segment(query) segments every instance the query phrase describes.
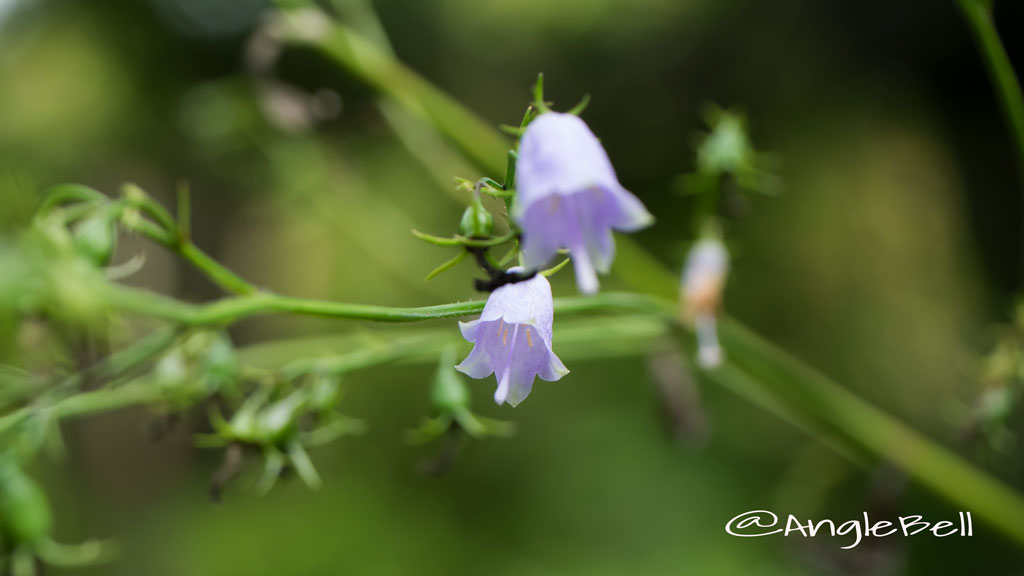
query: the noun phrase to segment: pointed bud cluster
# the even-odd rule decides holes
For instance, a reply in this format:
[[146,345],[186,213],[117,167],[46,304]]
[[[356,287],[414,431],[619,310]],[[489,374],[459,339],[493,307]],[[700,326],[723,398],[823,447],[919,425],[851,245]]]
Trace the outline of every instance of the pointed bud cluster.
[[642,203],[619,183],[605,150],[584,122],[573,114],[547,112],[535,119],[524,132],[519,150],[516,171],[517,201],[514,216],[523,233],[523,258],[526,269],[539,269],[549,262],[560,249],[568,249],[571,255],[580,292],[595,293],[599,286],[597,274],[608,272],[614,256],[613,229],[630,232],[648,226],[654,220]]
[[723,355],[717,338],[716,317],[728,271],[728,251],[721,241],[713,237],[705,237],[697,242],[689,252],[683,272],[681,299],[684,317],[695,324],[698,341],[698,361],[703,368],[712,368],[721,364]]
[[[553,301],[549,282],[541,275],[536,275],[530,279],[500,287],[491,294],[479,319],[466,323],[460,323],[463,337],[475,346],[468,357],[455,368],[473,378],[481,379],[495,373],[498,385],[494,398],[498,405],[507,402],[515,407],[530,394],[535,376],[547,381],[556,381],[569,372],[552,350]],[[521,272],[522,268],[514,268],[509,272]]]

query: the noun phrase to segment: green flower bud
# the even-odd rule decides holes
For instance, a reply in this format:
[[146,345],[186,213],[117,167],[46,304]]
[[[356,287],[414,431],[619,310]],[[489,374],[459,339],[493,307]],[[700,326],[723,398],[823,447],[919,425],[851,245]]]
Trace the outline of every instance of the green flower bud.
[[84,259],[76,258],[62,258],[51,263],[47,270],[47,301],[43,304],[49,308],[48,314],[58,322],[90,331],[98,332],[107,322],[107,307],[106,280],[102,273]]
[[116,220],[113,213],[109,210],[101,210],[78,223],[74,230],[74,243],[77,251],[87,259],[99,266],[104,266],[108,265],[116,248],[117,235]]
[[165,393],[177,393],[183,390],[189,382],[189,369],[185,355],[180,348],[171,351],[164,355],[157,363],[154,369],[154,375],[156,383]]
[[231,386],[237,381],[240,369],[231,341],[225,333],[206,333],[198,336],[200,343],[205,344],[205,348],[199,355],[199,372],[202,376],[208,392],[218,391]]
[[743,118],[735,113],[720,111],[712,124],[712,130],[704,139],[698,150],[698,165],[701,172],[715,174],[734,173],[749,169],[751,165],[752,147],[746,132]]
[[475,195],[472,202],[463,213],[459,228],[460,235],[471,238],[487,238],[493,233],[493,216],[483,205],[479,195]]
[[52,528],[52,513],[45,495],[41,489],[32,479],[25,475],[17,465],[12,462],[0,463],[0,532],[15,543],[35,543],[49,536]]

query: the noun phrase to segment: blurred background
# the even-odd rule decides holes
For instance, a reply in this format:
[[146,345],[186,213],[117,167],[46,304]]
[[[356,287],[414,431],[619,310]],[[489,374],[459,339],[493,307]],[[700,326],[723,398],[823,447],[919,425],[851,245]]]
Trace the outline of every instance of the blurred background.
[[[564,110],[591,93],[584,117],[605,145],[624,185],[641,197],[659,221],[637,239],[673,269],[680,267],[693,232],[678,177],[693,170],[702,109],[711,103],[744,111],[755,146],[778,159],[784,195],[740,202],[728,229],[737,256],[726,296],[727,311],[846,386],[1024,490],[1024,465],[1019,450],[1001,454],[961,442],[953,416],[977,396],[977,357],[994,342],[993,324],[1007,321],[1020,281],[1021,194],[1009,133],[968,30],[953,1],[675,0],[377,0],[372,4],[398,58],[494,124],[518,124],[537,73],[544,71],[548,98]],[[469,442],[446,475],[423,476],[420,464],[438,449],[404,445],[401,434],[429,412],[430,368],[401,366],[353,376],[344,410],[371,423],[367,436],[338,442],[311,454],[326,482],[318,493],[286,481],[264,498],[232,490],[216,505],[205,494],[220,455],[193,449],[184,427],[154,443],[147,411],[127,411],[66,425],[67,458],[33,468],[53,495],[60,541],[116,536],[125,552],[117,563],[66,573],[127,575],[414,574],[1024,574],[1023,553],[976,519],[974,539],[886,539],[841,552],[847,541],[728,537],[722,526],[740,512],[762,508],[842,521],[867,510],[955,519],[957,511],[888,469],[863,471],[783,421],[721,388],[700,389],[704,434],[673,434],[650,357],[572,364],[572,375],[555,384],[538,383],[530,399],[515,410],[490,405],[493,381],[471,383],[479,410],[520,424],[515,439]],[[482,175],[427,133],[394,131],[404,114],[316,52],[264,46],[254,34],[269,7],[259,0],[0,0],[0,219],[9,224],[29,217],[36,192],[68,180],[111,192],[130,180],[171,204],[179,180],[192,185],[195,242],[254,283],[291,295],[402,306],[474,299],[468,263],[426,284],[422,277],[452,254],[413,239],[410,228],[447,235],[462,213],[449,178]],[[119,245],[118,262],[145,251],[147,266],[128,281],[199,302],[219,292],[158,247],[128,239]],[[275,319],[249,322],[231,332],[237,344],[345,331],[344,322]],[[1012,60],[1022,63],[1024,6],[996,0],[996,19]],[[575,293],[570,273],[554,280],[555,295]],[[379,33],[363,5],[353,26]]]

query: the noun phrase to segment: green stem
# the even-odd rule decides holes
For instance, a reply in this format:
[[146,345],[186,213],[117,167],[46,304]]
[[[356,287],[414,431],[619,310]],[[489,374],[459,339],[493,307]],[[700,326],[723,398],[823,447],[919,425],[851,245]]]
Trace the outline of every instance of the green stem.
[[180,256],[219,287],[228,292],[242,295],[258,293],[257,288],[207,254],[185,237],[169,232],[147,220],[141,220],[133,226],[133,230]]
[[996,89],[1002,106],[1009,122],[1017,152],[1020,168],[1024,171],[1024,97],[1010,60],[999,37],[993,20],[991,0],[957,0],[970,27]]
[[474,114],[463,108],[449,96],[401,64],[384,49],[342,24],[335,23],[327,27],[309,26],[309,18],[327,16],[305,9],[283,12],[284,33],[287,41],[298,44],[306,44],[321,51],[371,86],[395,100],[405,108],[435,126],[464,153],[493,174],[503,174],[508,142]]
[[[76,389],[86,383],[108,383],[128,376],[168,348],[177,340],[179,333],[176,328],[162,328],[151,333],[129,346],[114,353],[86,369],[65,379],[43,396],[42,403],[63,407],[54,413],[57,417],[75,415],[80,412],[89,413],[103,412],[118,408],[124,401],[129,405],[138,403],[133,397],[148,397],[149,393],[155,393],[156,387],[149,386],[149,392],[141,390],[130,390],[122,392],[104,388],[75,394]],[[30,405],[0,416],[0,436],[36,408]],[[54,399],[67,394],[71,395],[59,400]],[[112,398],[106,398],[112,393]]]
[[[239,349],[239,357],[244,363],[258,368],[279,369],[282,377],[294,377],[308,372],[325,370],[344,373],[402,361],[425,364],[436,364],[438,353],[459,340],[448,326],[400,336],[377,334],[368,346],[366,335],[350,335],[318,339],[315,345],[310,346],[310,339],[300,339],[294,342],[282,341]],[[559,354],[567,360],[602,359],[645,354],[668,333],[663,320],[644,316],[623,316],[611,327],[604,318],[577,319],[560,328],[558,336]],[[40,409],[48,410],[53,417],[60,419],[82,417],[136,406],[158,404],[167,400],[164,390],[144,377],[117,387],[93,390],[58,400],[44,406],[25,406],[0,417],[0,434],[5,433]],[[354,351],[324,358],[312,358],[288,362],[282,369],[274,365],[279,359],[293,357],[296,349],[306,354],[310,348],[321,349],[325,347]],[[575,313],[589,311],[590,307],[571,307]]]
[[[421,307],[393,307],[296,298],[264,292],[228,298],[208,304],[190,304],[144,290],[120,285],[110,286],[109,301],[111,306],[120,311],[157,318],[185,326],[225,326],[247,318],[277,314],[291,314],[383,322],[406,322],[458,318],[480,313],[486,303],[480,300]],[[576,314],[609,311],[631,311],[665,313],[672,309],[672,303],[650,296],[627,293],[605,293],[593,296],[555,299],[555,311],[561,314]]]
[[257,288],[215,260],[190,241],[184,240],[178,246],[177,251],[182,257],[210,279],[214,283],[226,291],[237,294],[252,294],[258,291]]
[[722,321],[720,333],[723,345],[730,355],[730,362],[748,373],[758,375],[752,384],[790,410],[813,417],[815,426],[839,437],[868,454],[875,454],[898,465],[922,483],[950,501],[973,512],[1018,541],[1024,544],[1024,500],[1011,488],[963,460],[954,453],[853,394],[835,382],[802,363],[734,321]]
[[39,213],[45,213],[54,207],[71,202],[80,202],[97,204],[109,201],[108,197],[100,192],[88,187],[76,184],[59,184],[52,187],[47,191],[46,195],[39,208]]
[[992,8],[992,0],[958,0],[958,4],[970,28],[995,88],[1004,114],[1009,124],[1014,144],[1020,178],[1019,186],[1024,190],[1024,96],[1009,58],[1001,41],[994,23]]
[[60,388],[74,388],[95,381],[108,381],[122,377],[139,368],[167,349],[177,340],[179,333],[178,328],[162,328],[152,332],[131,345],[117,351],[95,364],[62,382]]

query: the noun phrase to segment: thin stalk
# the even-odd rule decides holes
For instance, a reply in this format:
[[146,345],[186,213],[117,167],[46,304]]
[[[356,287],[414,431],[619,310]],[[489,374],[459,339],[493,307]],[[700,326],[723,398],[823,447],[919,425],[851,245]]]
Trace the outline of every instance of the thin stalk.
[[199,248],[188,238],[169,232],[147,220],[141,220],[133,226],[133,230],[181,257],[216,285],[229,293],[245,295],[256,293],[258,289],[222,264],[218,262]]
[[450,140],[465,154],[493,174],[503,174],[508,145],[506,140],[492,129],[490,125],[459,105],[455,100],[403,65],[384,49],[343,24],[331,23],[325,30],[320,26],[310,26],[310,18],[327,16],[301,9],[283,12],[284,33],[288,41],[297,44],[306,44],[323,52],[366,83],[398,102],[404,108],[429,122]]
[[[385,322],[412,322],[465,317],[482,312],[485,301],[479,300],[421,307],[393,307],[296,298],[265,292],[228,298],[207,304],[189,304],[138,288],[116,285],[110,287],[109,298],[110,306],[120,311],[160,319],[184,326],[226,326],[247,318],[277,314],[289,314]],[[555,311],[560,314],[576,314],[617,311],[664,313],[672,309],[672,304],[655,297],[628,293],[604,293],[593,296],[555,299]]]
[[165,327],[154,331],[128,346],[111,354],[95,364],[60,383],[62,389],[72,388],[92,382],[107,381],[122,377],[141,367],[169,348],[177,339],[180,333],[177,328]]
[[[1017,159],[1021,190],[1024,191],[1024,96],[1010,60],[1000,39],[993,20],[992,0],[957,0],[965,19],[970,28],[996,91],[1002,110],[1009,125]],[[1022,265],[1024,265],[1024,250],[1022,250]]]
[[831,380],[750,331],[737,322],[726,320],[721,325],[720,335],[732,363],[748,373],[757,375],[757,385],[790,409],[804,415],[813,415],[816,421],[829,431],[861,449],[898,465],[920,482],[951,502],[982,517],[1019,543],[1024,543],[1024,500],[1013,489],[962,459],[954,453],[865,401]]
[[222,289],[235,294],[251,294],[257,292],[257,288],[215,260],[190,241],[185,240],[179,243],[176,251],[194,267]]
[[[257,368],[278,369],[283,377],[293,377],[312,371],[329,371],[345,373],[398,362],[417,363],[435,365],[440,352],[458,341],[449,326],[400,336],[376,335],[369,345],[365,335],[320,338],[314,348],[329,346],[353,351],[324,358],[312,358],[288,362],[284,367],[273,366],[275,358],[293,357],[292,348],[299,347],[305,353],[311,347],[309,339],[262,344],[239,350],[240,360]],[[562,356],[568,360],[579,359],[613,358],[647,353],[655,341],[663,340],[667,332],[664,321],[646,316],[625,316],[610,327],[604,319],[580,319],[559,331],[558,340]],[[159,404],[167,400],[166,391],[144,377],[117,387],[88,391],[55,401],[45,406],[25,406],[0,417],[0,435],[31,416],[37,410],[44,410],[57,419],[82,417],[137,406]],[[626,343],[606,349],[600,345],[609,339],[624,338]]]

